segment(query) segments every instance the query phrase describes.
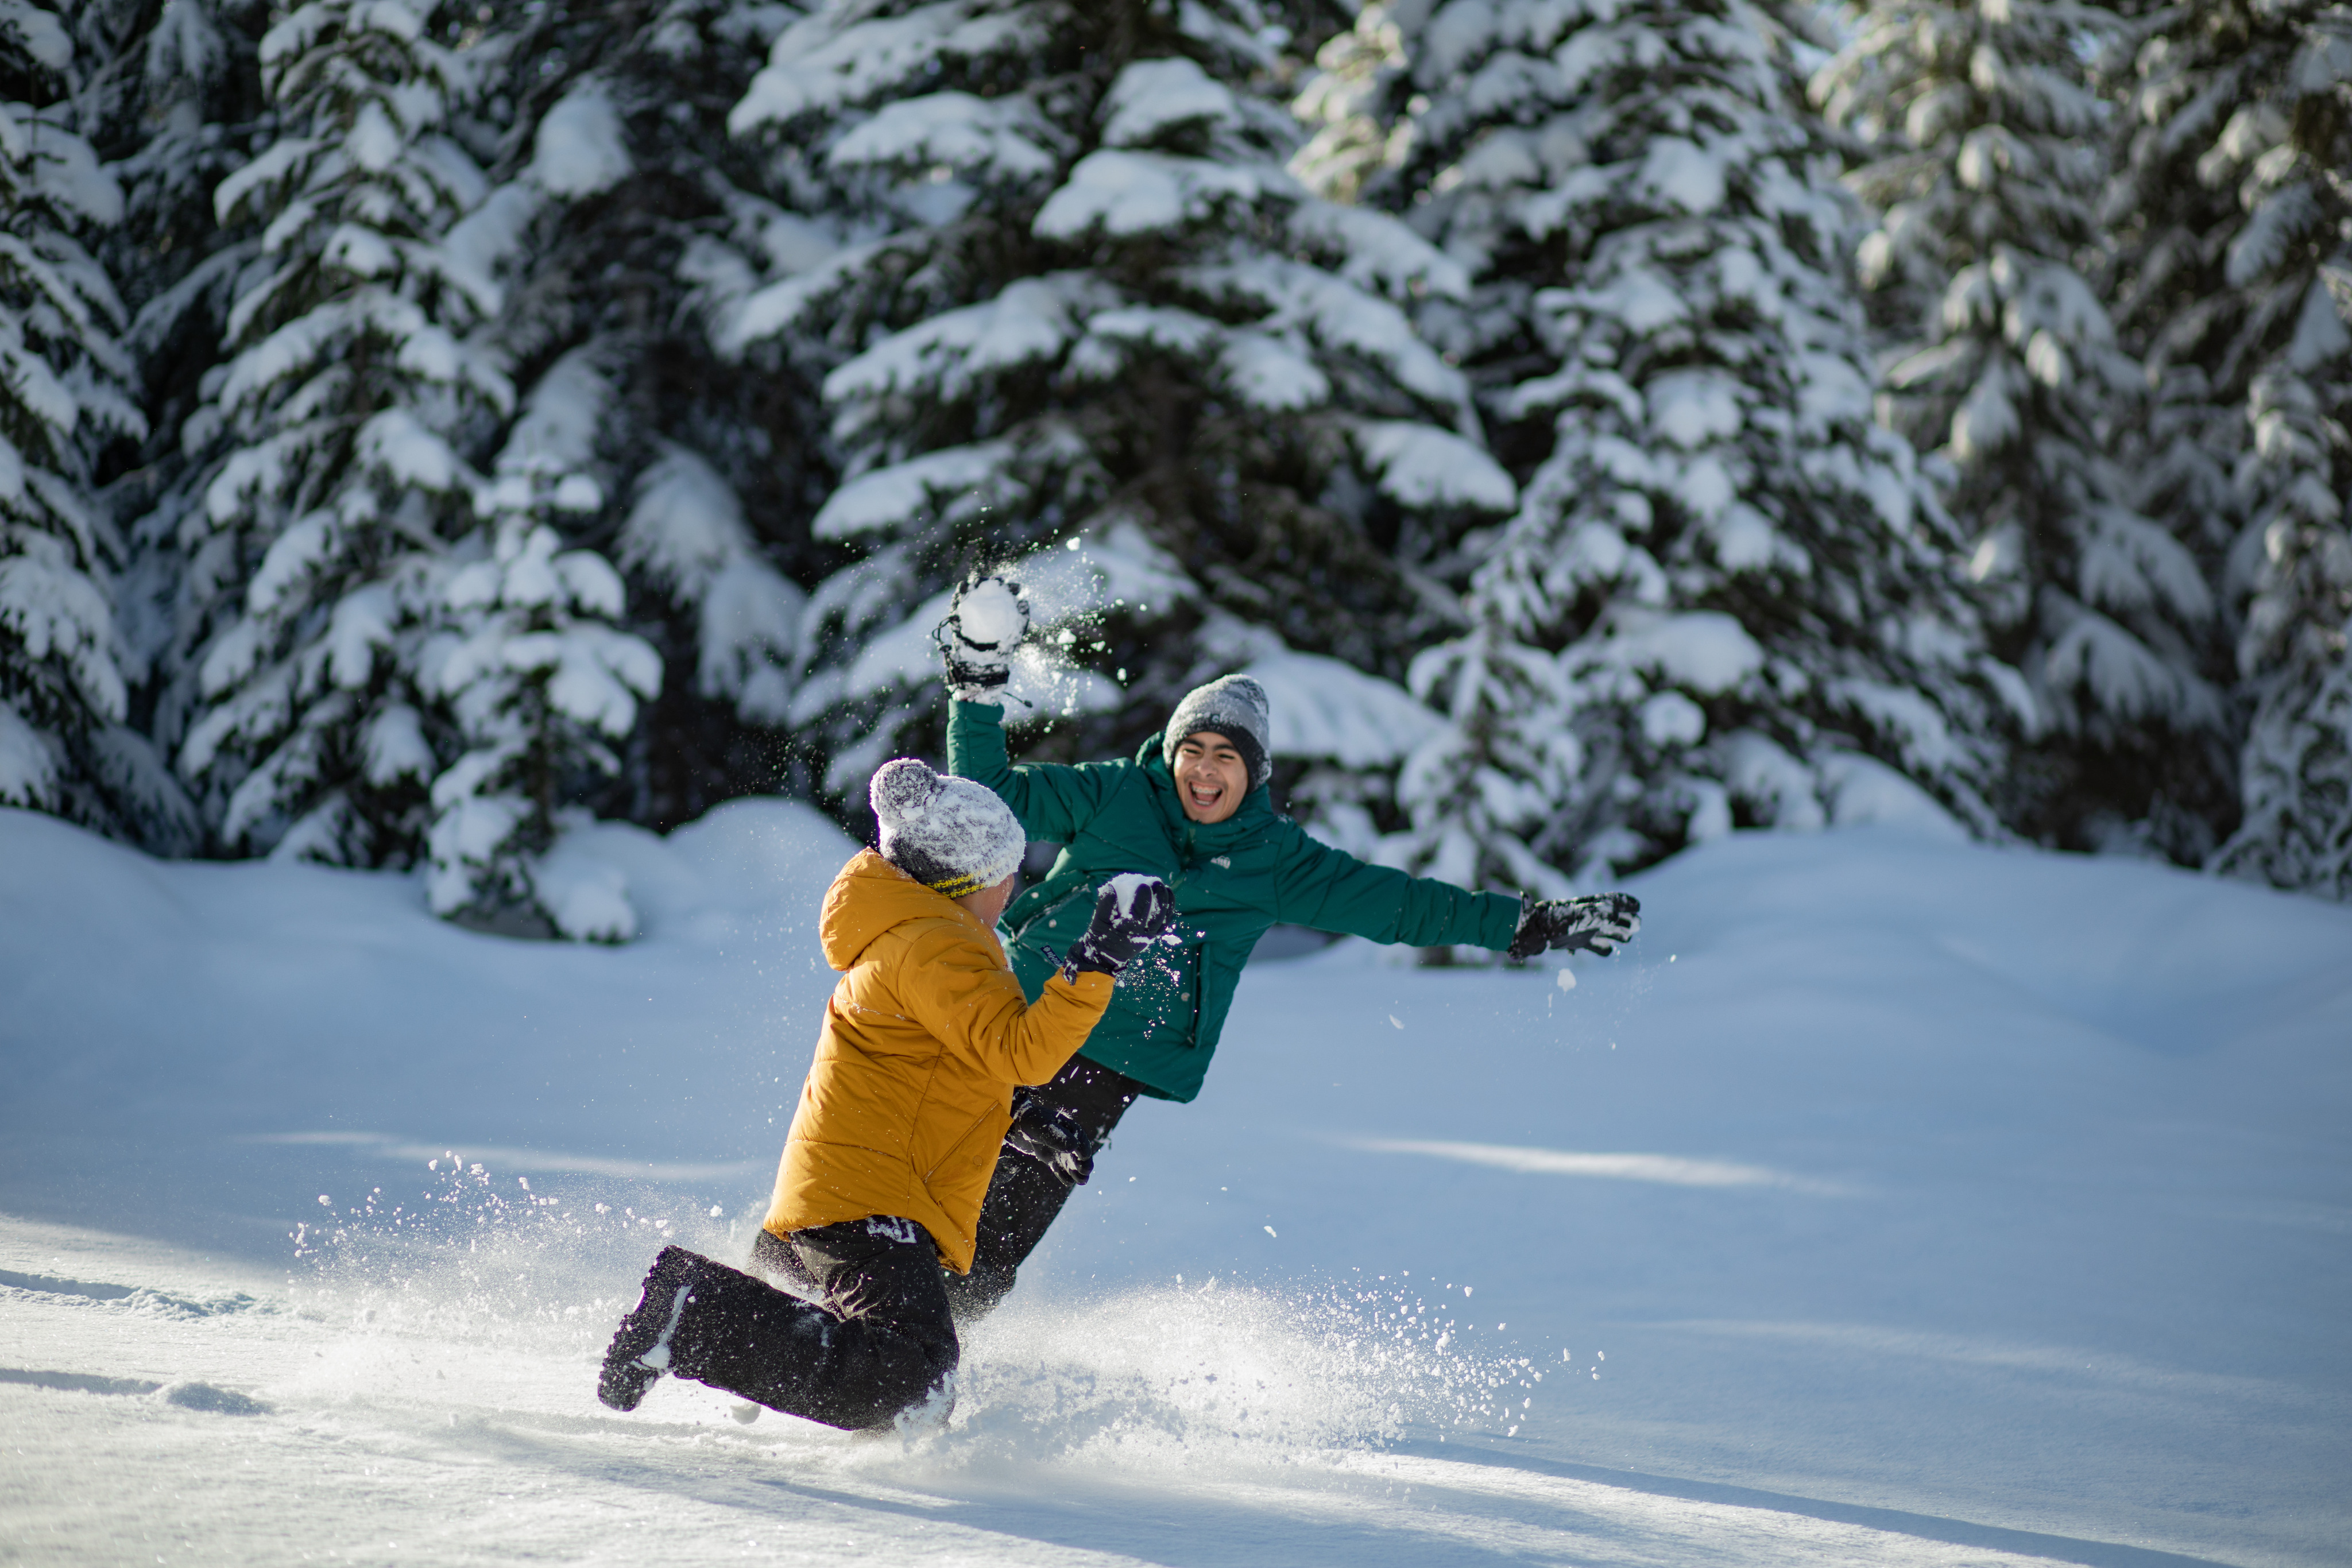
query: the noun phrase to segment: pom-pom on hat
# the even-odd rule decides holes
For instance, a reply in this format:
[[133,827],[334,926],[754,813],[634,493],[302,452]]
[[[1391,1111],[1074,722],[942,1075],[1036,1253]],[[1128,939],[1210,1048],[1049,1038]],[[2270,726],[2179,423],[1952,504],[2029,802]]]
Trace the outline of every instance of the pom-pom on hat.
[[1251,789],[1265,786],[1270,778],[1270,701],[1262,685],[1247,674],[1230,674],[1193,689],[1178,704],[1163,736],[1163,757],[1172,768],[1181,741],[1202,730],[1216,733],[1233,743],[1247,766]]
[[959,898],[1000,881],[1019,868],[1026,845],[1025,835],[1014,814],[993,791],[971,780],[938,774],[919,759],[902,758],[887,762],[872,776],[868,797],[880,826],[879,852],[901,871],[950,898]]

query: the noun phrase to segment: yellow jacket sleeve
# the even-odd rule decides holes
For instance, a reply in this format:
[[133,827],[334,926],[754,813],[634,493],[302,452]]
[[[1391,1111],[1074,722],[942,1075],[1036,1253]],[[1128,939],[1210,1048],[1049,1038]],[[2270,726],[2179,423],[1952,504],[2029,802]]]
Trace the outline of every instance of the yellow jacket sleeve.
[[1073,981],[1053,975],[1035,1004],[1027,1003],[1018,979],[995,953],[984,948],[952,924],[942,920],[912,936],[907,964],[898,973],[911,983],[902,987],[900,1000],[911,1016],[951,1051],[1001,1081],[1017,1084],[1045,1083],[1076,1053],[1107,1008],[1113,990],[1111,977],[1087,972]]

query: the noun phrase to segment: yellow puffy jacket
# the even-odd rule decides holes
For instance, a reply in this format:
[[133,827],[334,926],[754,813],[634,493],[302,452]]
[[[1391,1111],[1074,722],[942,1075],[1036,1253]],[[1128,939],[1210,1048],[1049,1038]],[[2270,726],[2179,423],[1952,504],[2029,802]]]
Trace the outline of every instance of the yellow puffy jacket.
[[1101,973],[1049,978],[1036,1004],[1029,1005],[996,936],[971,913],[866,850],[853,859],[833,883],[823,905],[819,934],[828,963],[845,972],[830,999],[814,1061],[790,1129],[765,1228],[776,1234],[875,1216],[910,1218],[929,1231],[944,1265],[961,1273],[971,1266],[979,1213],[1009,1124],[1013,1087],[1046,1082],[1076,1053],[1110,1001],[1114,982]]

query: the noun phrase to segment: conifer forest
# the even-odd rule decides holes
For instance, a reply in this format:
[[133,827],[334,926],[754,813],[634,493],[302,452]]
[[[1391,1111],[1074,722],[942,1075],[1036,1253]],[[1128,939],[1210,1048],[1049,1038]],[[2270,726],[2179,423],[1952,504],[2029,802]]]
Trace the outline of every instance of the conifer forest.
[[629,917],[547,871],[570,824],[606,817],[667,831],[746,793],[805,798],[855,826],[879,760],[940,749],[946,706],[929,633],[967,572],[1001,570],[1024,584],[1037,624],[1015,680],[1032,758],[1131,753],[1195,683],[1256,669],[1286,716],[1276,802],[1360,854],[1474,884],[1554,896],[1729,832],[1937,812],[1980,839],[2151,858],[2343,901],[2352,887],[2352,6],[2329,0],[1865,0],[1843,9],[1768,0],[0,0],[0,797],[167,857],[278,857],[418,871],[436,913],[489,929],[616,939]]

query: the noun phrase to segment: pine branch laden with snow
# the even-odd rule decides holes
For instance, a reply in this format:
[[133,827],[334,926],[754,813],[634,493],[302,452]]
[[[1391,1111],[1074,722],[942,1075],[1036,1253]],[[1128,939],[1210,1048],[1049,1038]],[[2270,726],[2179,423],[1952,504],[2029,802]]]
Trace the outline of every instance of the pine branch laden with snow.
[[2118,74],[2125,85],[2124,155],[2104,214],[2121,239],[2119,326],[2146,356],[2160,398],[2145,436],[2154,501],[2199,548],[2227,606],[2242,609],[2236,695],[2246,735],[2237,768],[2242,819],[2210,862],[2225,872],[2352,898],[2352,711],[2347,711],[2347,633],[2352,627],[2352,542],[2344,511],[2352,485],[2352,194],[2342,175],[2352,164],[2352,9],[2310,3],[2262,7],[2200,0],[2149,17]]
[[264,219],[260,255],[228,317],[230,358],[182,438],[212,455],[203,515],[184,527],[219,560],[221,601],[196,668],[197,698],[177,765],[201,790],[220,843],[349,864],[405,863],[422,850],[437,748],[452,741],[419,680],[418,652],[433,613],[438,565],[469,522],[477,477],[463,454],[488,438],[514,399],[504,371],[472,333],[500,304],[496,287],[460,264],[445,242],[454,223],[484,198],[486,183],[471,155],[446,133],[451,104],[470,91],[468,57],[435,40],[437,11],[396,0],[325,1],[301,6],[269,29],[259,48],[265,86],[279,115],[277,139],[214,193],[220,220]]
[[[1396,6],[1375,3],[1360,8],[1353,26],[1337,33],[1323,44],[1290,107],[1310,132],[1288,165],[1295,175],[1317,193],[1337,203],[1394,206],[1422,187],[1396,180],[1391,174],[1411,156],[1418,126],[1407,107],[1415,87],[1404,29],[1395,17]],[[1414,3],[1402,8],[1416,20],[1416,33],[1434,6]]]
[[2130,434],[2137,504],[2193,549],[2210,581],[2222,581],[2226,554],[2243,528],[2243,497],[2231,476],[2249,443],[2243,405],[2248,367],[2242,350],[2235,352],[2224,257],[2207,236],[2225,236],[2244,220],[2233,180],[2200,178],[2200,164],[2224,174],[2207,156],[2231,114],[2231,98],[2262,90],[2257,78],[2275,78],[2285,61],[2279,39],[2249,54],[2250,38],[2226,27],[2231,15],[2251,21],[2243,8],[2191,5],[2155,13],[2116,34],[2095,63],[2095,78],[2116,102],[2114,166],[2098,216],[2115,248],[2114,282],[2107,291],[2119,343],[2143,365],[2150,395]]
[[1879,292],[1899,322],[1886,375],[1895,424],[1955,465],[1959,478],[1950,504],[1979,536],[1970,567],[1999,612],[1998,648],[2027,674],[2048,724],[2030,770],[2041,782],[2007,806],[2014,821],[2037,836],[2083,848],[2126,841],[2193,860],[2207,821],[2225,808],[2224,705],[2205,667],[2218,629],[2213,595],[2190,548],[2135,504],[2137,491],[2121,461],[2144,382],[2077,260],[2095,254],[2107,115],[2084,81],[2084,48],[2120,31],[2118,18],[2094,6],[2024,0],[1997,8],[1885,0],[1858,12],[1854,39],[1814,78],[1814,96],[1872,149],[1850,182],[1881,216],[1859,250],[1863,281]]
[[[1316,200],[1282,166],[1298,140],[1295,120],[1265,97],[1276,31],[1248,0],[1175,6],[859,1],[823,6],[782,32],[732,122],[772,152],[779,186],[808,191],[803,227],[828,242],[777,262],[733,309],[727,338],[749,357],[820,366],[845,477],[814,518],[816,536],[849,558],[811,597],[788,722],[829,737],[828,789],[845,791],[930,707],[933,680],[889,651],[927,632],[940,594],[971,566],[997,567],[1064,544],[1102,565],[1092,603],[1076,607],[1058,678],[1075,695],[1118,670],[1133,710],[1158,710],[1234,656],[1204,632],[1211,623],[1264,628],[1289,646],[1392,674],[1451,611],[1421,580],[1461,525],[1509,508],[1515,488],[1484,450],[1465,381],[1415,336],[1403,307],[1421,293],[1460,289],[1460,270],[1391,218]],[[1163,587],[1129,595],[1108,585],[1137,571]]]
[[671,445],[639,476],[637,494],[622,531],[618,554],[624,565],[673,602],[691,608],[695,618],[695,691],[703,697],[726,703],[749,722],[782,728],[789,722],[794,688],[790,674],[800,664],[808,593],[774,569],[759,547],[735,490],[707,459],[687,447]]
[[133,368],[119,340],[127,314],[105,267],[87,245],[122,216],[122,191],[80,131],[81,117],[68,89],[86,67],[59,14],[25,3],[11,9],[0,29],[0,68],[10,87],[34,98],[0,103],[0,803],[51,810],[135,841],[168,839],[185,807],[128,718],[123,645],[111,601],[127,551],[93,485],[94,457],[111,440],[143,438],[147,425],[129,389]]
[[[1476,544],[1467,601],[1476,629],[1415,663],[1412,689],[1452,724],[1410,761],[1398,785],[1414,824],[1403,853],[1443,874],[1496,886],[1556,889],[1605,868],[1625,869],[1746,823],[1805,829],[1907,800],[1907,809],[1989,831],[2001,736],[2024,701],[2015,674],[1992,660],[1956,568],[1957,534],[1904,441],[1873,423],[1872,377],[1859,314],[1841,258],[1853,222],[1794,82],[1787,27],[1772,12],[1738,4],[1599,5],[1570,0],[1507,8],[1456,4],[1367,12],[1301,101],[1332,131],[1324,151],[1473,277],[1466,300],[1425,299],[1422,328],[1481,384],[1498,443],[1528,473],[1517,512]],[[1909,780],[1893,792],[1850,789],[1858,768]]]

